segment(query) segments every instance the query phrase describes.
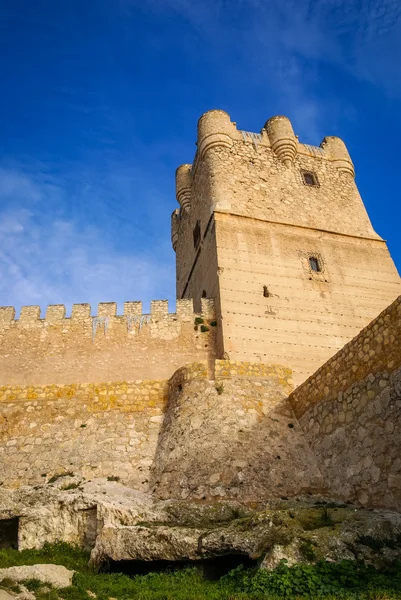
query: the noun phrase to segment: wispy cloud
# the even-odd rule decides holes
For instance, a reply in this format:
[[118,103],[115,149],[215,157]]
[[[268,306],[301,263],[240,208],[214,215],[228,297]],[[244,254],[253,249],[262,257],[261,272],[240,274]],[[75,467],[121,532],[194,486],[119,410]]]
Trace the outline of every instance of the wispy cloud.
[[[35,178],[25,171],[14,168],[10,170],[2,169],[0,177],[0,233],[2,240],[0,252],[0,305],[14,305],[18,310],[21,305],[40,304],[43,310],[48,303],[65,303],[69,309],[74,302],[91,302],[95,312],[98,301],[117,301],[121,310],[123,301],[130,299],[139,299],[144,301],[146,307],[151,299],[159,297],[164,290],[171,289],[172,269],[171,258],[160,259],[160,254],[152,255],[152,248],[146,245],[141,249],[133,243],[130,251],[126,248],[122,250],[107,232],[107,228],[91,224],[89,219],[82,222],[78,219],[65,216],[63,207],[68,191],[52,177],[48,184],[43,173],[39,173]],[[104,190],[92,187],[91,193],[98,201]],[[121,183],[112,178],[111,184],[115,191],[121,188]],[[52,192],[56,189],[61,198],[60,203],[55,202]],[[49,211],[48,201],[51,196],[53,204]],[[104,211],[106,207],[99,202],[98,207]],[[133,222],[131,233],[135,233],[135,226]]]
[[[221,75],[226,71],[231,80],[238,61],[242,62],[241,73],[248,72],[253,87],[273,89],[280,104],[311,138],[319,135],[323,124],[339,110],[336,98],[322,102],[316,94],[324,65],[331,65],[344,71],[358,79],[368,81],[387,94],[401,99],[401,61],[394,58],[401,56],[401,4],[396,0],[383,0],[379,3],[375,0],[270,0],[192,0],[144,0],[122,0],[125,7],[146,6],[155,11],[172,11],[184,18],[202,40],[214,50],[216,59],[224,64]],[[342,105],[341,110],[353,110]],[[239,84],[246,85],[243,79]]]

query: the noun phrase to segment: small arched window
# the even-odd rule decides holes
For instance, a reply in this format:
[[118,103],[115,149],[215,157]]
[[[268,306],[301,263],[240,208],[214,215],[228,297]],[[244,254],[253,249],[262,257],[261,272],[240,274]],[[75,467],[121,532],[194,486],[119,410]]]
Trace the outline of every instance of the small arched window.
[[202,293],[202,298],[206,298],[207,297],[207,293],[206,290],[203,290]]
[[270,297],[270,294],[267,286],[265,284],[263,287],[263,295],[265,298]]
[[310,257],[309,258],[309,265],[311,270],[315,272],[321,272],[322,269],[321,268],[320,262],[318,258],[314,256]]

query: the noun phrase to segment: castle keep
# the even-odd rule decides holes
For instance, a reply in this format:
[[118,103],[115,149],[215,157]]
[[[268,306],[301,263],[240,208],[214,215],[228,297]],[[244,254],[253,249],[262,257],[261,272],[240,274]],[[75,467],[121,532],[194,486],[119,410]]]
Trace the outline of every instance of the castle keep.
[[13,307],[0,307],[0,482],[6,489],[43,482],[60,473],[72,472],[87,479],[118,476],[127,485],[162,498],[197,499],[234,498],[245,502],[304,493],[325,494],[371,506],[399,507],[401,500],[401,461],[397,454],[401,439],[401,289],[399,276],[384,241],[373,229],[354,181],[354,166],[342,139],[327,136],[318,148],[300,143],[287,117],[272,117],[259,134],[238,130],[227,113],[213,109],[199,119],[197,149],[193,164],[178,167],[176,177],[177,199],[181,207],[172,214],[172,240],[177,266],[177,303],[175,312],[169,312],[167,301],[152,301],[150,314],[143,314],[140,302],[125,302],[123,315],[118,315],[115,303],[100,303],[95,317],[87,304],[75,304],[68,319],[63,305],[48,306],[43,319],[37,306],[24,307],[17,319]]
[[293,370],[295,384],[300,384],[375,317],[400,294],[400,279],[385,243],[373,229],[354,180],[354,167],[344,142],[336,137],[326,137],[318,147],[303,144],[296,137],[289,120],[281,115],[269,119],[260,134],[238,130],[226,112],[215,110],[202,115],[198,125],[197,151],[193,165],[181,165],[176,174],[177,198],[181,207],[172,215],[172,242],[177,255],[177,298],[194,298],[197,307],[203,296],[215,298],[219,325],[217,354],[228,354],[230,359],[283,364]]

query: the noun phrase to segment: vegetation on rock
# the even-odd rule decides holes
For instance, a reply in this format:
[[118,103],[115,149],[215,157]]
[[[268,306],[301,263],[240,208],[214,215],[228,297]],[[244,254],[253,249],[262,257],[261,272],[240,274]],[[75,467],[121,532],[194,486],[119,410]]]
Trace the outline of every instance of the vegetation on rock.
[[[290,567],[283,562],[273,571],[262,570],[257,568],[247,569],[239,567],[217,581],[205,580],[199,570],[195,568],[130,577],[122,574],[98,573],[88,565],[89,553],[60,542],[54,546],[46,545],[42,550],[0,550],[0,567],[26,564],[49,563],[61,564],[76,571],[71,587],[58,590],[37,581],[29,581],[24,584],[35,596],[37,600],[108,600],[112,598],[120,600],[243,600],[321,598],[328,600],[385,600],[401,598],[401,563],[378,570],[359,561],[343,561],[335,563],[321,561],[314,565],[300,564]],[[0,589],[17,592],[19,587],[8,579],[0,582]]]

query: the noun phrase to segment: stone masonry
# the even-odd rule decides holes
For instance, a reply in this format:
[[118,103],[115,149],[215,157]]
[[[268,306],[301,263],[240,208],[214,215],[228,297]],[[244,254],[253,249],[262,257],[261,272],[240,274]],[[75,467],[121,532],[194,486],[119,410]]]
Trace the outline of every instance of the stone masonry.
[[[364,327],[401,293],[400,280],[385,243],[373,230],[354,180],[354,167],[343,140],[327,136],[318,147],[302,144],[295,135],[289,120],[281,116],[270,118],[260,133],[240,131],[224,111],[214,110],[204,114],[198,122],[197,152],[193,164],[180,166],[176,175],[177,198],[181,208],[172,214],[172,241],[177,257],[177,298],[194,298],[196,306],[204,295],[215,298],[218,321],[222,321],[216,345],[219,358],[225,353],[233,360],[281,364],[293,369],[295,385],[301,383]],[[318,271],[312,269],[310,259],[315,259]]]
[[[204,298],[197,314],[193,312],[192,300],[178,301],[176,313],[168,313],[168,301],[152,301],[150,314],[142,314],[142,302],[125,302],[124,315],[116,315],[116,303],[99,303],[97,316],[91,316],[90,304],[73,305],[71,317],[65,318],[65,307],[61,305],[47,307],[45,318],[41,319],[39,306],[27,306],[22,308],[19,319],[14,318],[14,307],[0,307],[0,384],[36,385],[81,383],[154,379],[167,379],[183,364],[199,360],[213,360],[215,356],[215,327],[207,325],[211,322],[215,323],[213,302]],[[196,319],[200,319],[208,330],[204,331],[194,325]]]
[[349,343],[290,395],[289,400],[304,432],[308,442],[317,459],[329,491],[334,497],[357,501],[363,505],[387,507],[400,510],[401,504],[401,296],[384,311],[353,340]]
[[172,497],[192,500],[219,499],[233,499],[249,502],[257,502],[263,499],[323,492],[324,484],[316,460],[305,440],[287,397],[292,388],[291,371],[281,366],[216,360],[214,381],[208,380],[206,371],[181,368],[169,382],[169,397],[151,475],[151,492],[162,499]]
[[[3,490],[46,482],[73,472],[77,484],[100,477],[118,478],[134,492],[181,502],[227,500],[250,503],[310,494],[399,510],[401,505],[401,312],[400,279],[383,240],[374,232],[354,181],[354,166],[342,140],[327,136],[318,148],[300,143],[286,117],[272,117],[259,134],[239,130],[224,111],[213,110],[200,117],[194,165],[181,165],[176,174],[177,198],[181,208],[172,215],[172,240],[177,259],[177,312],[169,314],[167,301],[153,301],[149,315],[142,314],[141,302],[126,302],[123,315],[116,315],[116,303],[100,303],[95,317],[87,304],[75,304],[68,319],[63,305],[49,306],[42,319],[39,306],[25,306],[16,320],[13,307],[0,307],[0,485]],[[80,520],[96,524],[96,506]]]

